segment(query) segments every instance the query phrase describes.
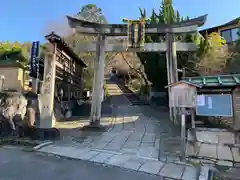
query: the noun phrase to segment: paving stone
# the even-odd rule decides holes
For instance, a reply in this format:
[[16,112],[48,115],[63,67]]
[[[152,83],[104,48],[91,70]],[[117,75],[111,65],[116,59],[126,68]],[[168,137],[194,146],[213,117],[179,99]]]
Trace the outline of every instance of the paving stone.
[[131,134],[128,140],[133,141],[141,141],[142,139],[144,134],[140,132],[135,132]]
[[135,121],[135,127],[136,131],[141,132],[139,133],[144,133],[145,131],[145,127],[143,123],[139,122],[139,119],[136,123]]
[[197,141],[201,142],[212,143],[217,144],[218,142],[218,137],[216,132],[204,131],[197,131],[196,133]]
[[155,146],[154,142],[142,142],[140,145],[140,147],[155,147]]
[[120,135],[123,136],[127,137],[127,138],[135,131],[131,130],[125,130],[121,131]]
[[111,132],[116,132],[114,133],[121,132],[123,128],[123,125],[121,124],[119,125],[118,123],[117,125],[115,124],[113,128],[112,127]]
[[223,146],[219,145],[217,148],[218,155],[218,159],[223,160],[228,160],[232,161],[233,160],[232,153],[229,147],[227,146]]
[[137,156],[140,157],[144,157],[158,159],[158,154],[159,154],[158,150],[153,147],[143,147],[139,148],[139,149],[137,153]]
[[95,156],[91,159],[89,160],[95,162],[103,163],[108,160],[108,159],[114,155],[115,154],[110,153],[106,153],[102,152],[100,153],[96,156]]
[[159,173],[160,176],[172,178],[178,179],[181,178],[184,172],[185,166],[181,165],[173,164],[174,163],[169,163],[167,164],[163,167]]
[[137,170],[138,170],[143,163],[141,163],[141,162],[130,159],[129,160],[124,163],[126,164],[123,164],[123,167],[128,169]]
[[99,154],[99,152],[95,151],[90,151],[84,154],[81,154],[79,157],[80,159],[85,160],[89,160],[95,156]]
[[240,153],[239,148],[231,148],[233,156],[233,160],[236,162],[240,162]]
[[157,161],[148,161],[142,165],[139,170],[140,171],[141,171],[153,174],[158,174],[158,173],[160,170],[164,165],[164,163]]
[[122,146],[120,143],[116,142],[111,142],[103,149],[111,151],[120,151],[120,150]]
[[93,143],[92,148],[100,149],[103,149],[110,143],[108,142],[99,142],[94,144]]
[[222,166],[233,167],[233,163],[229,161],[226,161],[220,160],[216,162],[217,165]]
[[52,153],[57,155],[70,157],[74,158],[79,156],[80,155],[84,153],[86,153],[90,150],[84,149],[79,149],[74,147],[68,146],[67,147],[61,146],[54,146],[46,150],[45,152]]
[[142,142],[153,143],[155,142],[155,134],[153,133],[146,133],[143,138],[142,141]]
[[117,142],[122,144],[126,142],[127,141],[127,137],[125,136],[118,135],[110,142]]
[[105,142],[109,142],[113,140],[115,138],[116,134],[117,133],[111,133],[113,132],[108,133],[110,132],[105,132],[101,137],[99,141]]
[[123,146],[123,148],[129,148],[138,149],[139,145],[140,145],[140,141],[127,141]]
[[119,151],[125,154],[132,154],[132,155],[137,153],[138,151],[138,149],[128,148],[123,148]]
[[219,143],[222,144],[222,143],[225,144],[223,143],[230,144],[235,144],[235,138],[233,133],[229,132],[220,132],[218,133]]
[[126,160],[127,162],[130,158],[131,160],[131,156],[125,155],[115,155],[111,157],[105,162],[108,164],[119,166],[121,166],[126,163]]
[[131,130],[135,129],[135,126],[133,122],[125,122],[125,118],[124,121],[124,128],[123,126],[124,130]]
[[187,166],[185,169],[185,170],[182,176],[182,180],[196,180],[197,178],[198,172],[196,168],[194,167]]
[[208,144],[202,144],[201,143],[199,152],[198,156],[202,157],[206,157],[215,158],[216,160],[217,156],[217,147],[216,145]]
[[146,133],[155,133],[156,131],[156,127],[152,126],[147,126],[145,127],[146,129]]

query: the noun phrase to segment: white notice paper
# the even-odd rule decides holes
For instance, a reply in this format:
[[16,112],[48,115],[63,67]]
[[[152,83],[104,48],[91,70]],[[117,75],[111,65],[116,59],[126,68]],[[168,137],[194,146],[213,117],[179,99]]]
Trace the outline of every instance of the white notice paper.
[[204,106],[205,104],[205,96],[203,95],[198,95],[197,98],[197,106]]
[[208,109],[212,109],[212,97],[208,97]]

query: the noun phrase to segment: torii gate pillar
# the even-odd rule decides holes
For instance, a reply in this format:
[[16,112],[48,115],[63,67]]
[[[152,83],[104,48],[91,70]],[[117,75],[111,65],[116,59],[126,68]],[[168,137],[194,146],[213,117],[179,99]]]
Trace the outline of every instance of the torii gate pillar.
[[105,36],[99,34],[98,36],[98,40],[96,44],[96,60],[94,66],[94,76],[92,98],[91,109],[90,126],[93,127],[98,127],[100,126],[101,110],[104,93],[104,88],[103,90],[104,84],[104,77],[105,57]]

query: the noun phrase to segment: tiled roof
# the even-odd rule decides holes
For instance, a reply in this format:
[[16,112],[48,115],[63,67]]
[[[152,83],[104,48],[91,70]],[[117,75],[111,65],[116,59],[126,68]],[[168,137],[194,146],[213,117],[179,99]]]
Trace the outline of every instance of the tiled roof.
[[87,67],[87,66],[81,59],[73,50],[67,43],[65,40],[58,35],[53,32],[50,34],[45,36],[45,37],[49,42],[54,43],[58,43],[69,56],[76,61],[80,63],[83,67]]
[[198,85],[202,87],[232,87],[240,85],[240,74],[230,74],[232,75],[227,75],[209,76],[204,76],[190,77],[186,77],[182,79],[190,83]]

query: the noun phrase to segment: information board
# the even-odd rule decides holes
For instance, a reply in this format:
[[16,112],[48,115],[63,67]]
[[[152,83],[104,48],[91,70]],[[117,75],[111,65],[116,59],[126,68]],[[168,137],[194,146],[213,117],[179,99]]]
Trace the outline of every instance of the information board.
[[228,117],[232,117],[233,113],[232,102],[232,95],[230,94],[208,94],[204,95],[199,95],[197,96],[196,115],[203,116],[217,116]]

